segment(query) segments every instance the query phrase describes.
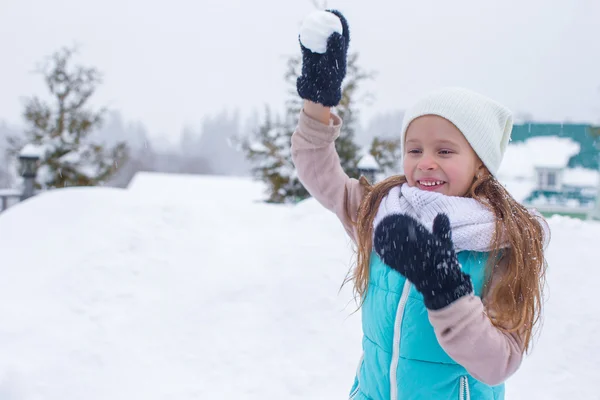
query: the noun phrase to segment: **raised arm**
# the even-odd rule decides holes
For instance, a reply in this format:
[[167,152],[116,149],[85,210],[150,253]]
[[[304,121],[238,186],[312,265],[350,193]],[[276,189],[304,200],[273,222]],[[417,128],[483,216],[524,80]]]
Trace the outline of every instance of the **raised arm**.
[[349,178],[342,168],[335,147],[335,140],[340,134],[342,123],[341,119],[331,112],[330,108],[340,103],[342,91],[341,86],[346,73],[346,63],[349,40],[348,23],[339,11],[318,11],[311,14],[304,20],[300,32],[300,45],[302,53],[302,72],[297,81],[297,89],[299,96],[305,100],[303,109],[300,114],[297,128],[291,138],[291,154],[299,179],[311,195],[325,207],[336,214],[352,239],[356,242],[355,230],[353,225],[364,191],[358,180]]
[[[326,124],[316,119],[311,118],[308,114],[311,110],[310,106],[301,112],[297,128],[293,134],[291,147],[292,157],[299,179],[311,195],[321,204],[329,210],[335,213],[342,223],[349,236],[356,242],[355,230],[352,221],[356,221],[357,213],[364,191],[358,180],[349,177],[342,169],[339,158],[335,148],[335,139],[339,136],[342,122],[335,114],[329,114],[329,123]],[[325,109],[316,114],[311,114],[317,117],[326,115]]]

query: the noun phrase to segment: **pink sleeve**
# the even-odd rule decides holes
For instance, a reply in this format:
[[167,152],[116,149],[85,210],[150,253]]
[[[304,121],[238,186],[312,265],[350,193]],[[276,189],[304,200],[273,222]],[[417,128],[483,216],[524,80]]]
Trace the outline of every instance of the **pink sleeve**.
[[327,209],[335,213],[342,223],[349,236],[356,242],[356,232],[352,220],[356,221],[358,208],[362,199],[364,191],[358,180],[350,178],[342,169],[339,158],[335,148],[335,139],[339,136],[342,122],[338,116],[332,114],[330,124],[326,125],[309,117],[301,110],[297,127],[291,138],[291,154],[299,179],[310,194]]
[[[441,346],[451,358],[464,367],[474,377],[480,381],[492,386],[500,384],[509,378],[520,366],[523,353],[523,341],[517,333],[504,333],[493,325],[487,314],[490,310],[485,311],[484,304],[480,298],[470,294],[460,299],[440,310],[432,310],[428,312],[430,321],[433,326],[438,340]],[[492,282],[493,287],[495,278],[503,272],[495,272]],[[501,271],[502,267],[495,270]]]

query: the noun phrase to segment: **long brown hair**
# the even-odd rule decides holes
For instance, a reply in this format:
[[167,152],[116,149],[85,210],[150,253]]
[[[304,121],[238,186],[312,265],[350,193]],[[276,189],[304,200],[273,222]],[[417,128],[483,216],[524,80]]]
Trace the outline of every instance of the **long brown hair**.
[[[546,261],[544,257],[544,236],[550,230],[544,229],[545,220],[541,217],[533,214],[513,198],[503,186],[484,167],[484,173],[476,176],[466,197],[474,198],[493,212],[496,217],[495,231],[491,246],[494,250],[490,254],[486,268],[486,282],[484,289],[488,308],[494,311],[488,315],[493,324],[503,332],[521,332],[525,350],[529,349],[534,328],[540,320],[545,279]],[[369,265],[372,248],[373,221],[382,200],[392,187],[408,182],[404,175],[395,175],[372,186],[363,176],[359,181],[366,192],[359,208],[356,223],[357,235],[356,266],[344,282],[354,281],[354,294],[360,301],[359,308],[363,303],[367,293],[369,276]],[[506,269],[492,289],[490,286],[491,279],[503,240],[509,244],[510,250],[502,254]]]

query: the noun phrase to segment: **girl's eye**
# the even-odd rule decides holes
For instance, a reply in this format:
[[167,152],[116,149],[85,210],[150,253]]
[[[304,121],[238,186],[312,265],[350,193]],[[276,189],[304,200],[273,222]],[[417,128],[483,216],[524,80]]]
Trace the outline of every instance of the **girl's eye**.
[[441,150],[438,152],[442,155],[448,155],[452,154],[452,151],[450,150]]
[[416,149],[412,149],[408,150],[408,153],[411,154],[416,154],[420,153],[420,150]]

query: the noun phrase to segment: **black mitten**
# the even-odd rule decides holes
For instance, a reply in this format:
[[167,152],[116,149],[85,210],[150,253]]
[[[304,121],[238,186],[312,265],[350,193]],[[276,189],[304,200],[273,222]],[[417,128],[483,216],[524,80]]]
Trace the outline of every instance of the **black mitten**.
[[451,237],[450,221],[445,214],[440,214],[434,219],[432,233],[416,220],[406,215],[395,214],[385,217],[376,227],[374,238],[375,251],[386,264],[406,277],[424,297],[425,306],[429,309],[434,310],[441,309],[461,297],[473,292],[473,286],[469,275],[462,272],[456,255]]
[[297,89],[298,93],[301,98],[315,102],[327,107],[333,107],[339,104],[342,94],[341,85],[346,74],[347,54],[350,39],[347,22],[343,15],[337,10],[326,10],[334,14],[340,19],[344,33],[333,32],[327,39],[326,51],[322,54],[311,51],[300,42],[302,54],[302,71],[297,80]]

